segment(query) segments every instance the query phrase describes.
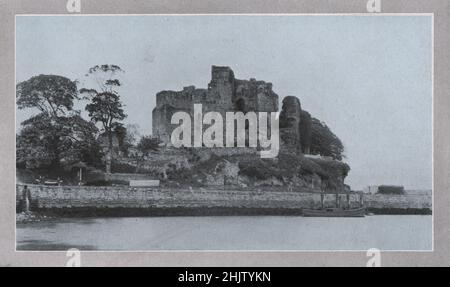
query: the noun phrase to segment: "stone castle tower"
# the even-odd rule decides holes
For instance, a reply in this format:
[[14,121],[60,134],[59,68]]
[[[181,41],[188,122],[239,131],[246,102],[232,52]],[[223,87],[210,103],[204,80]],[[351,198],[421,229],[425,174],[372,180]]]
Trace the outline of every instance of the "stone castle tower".
[[272,83],[254,80],[256,79],[244,80],[236,79],[232,70],[228,67],[212,66],[211,79],[207,89],[198,89],[193,86],[184,87],[182,91],[161,91],[156,96],[156,106],[153,110],[153,135],[158,137],[165,143],[170,143],[170,137],[173,130],[176,126],[170,124],[172,116],[175,112],[182,111],[186,112],[193,116],[193,110],[194,104],[202,104],[204,113],[211,111],[220,112],[224,118],[226,112],[234,112],[241,111],[245,113],[250,111],[259,112],[274,112],[278,111],[278,95],[272,91]]
[[[221,113],[224,119],[226,112],[235,112],[239,111],[246,112],[275,112],[279,110],[278,104],[279,98],[277,94],[273,92],[271,83],[254,79],[246,80],[236,79],[232,70],[228,67],[212,66],[211,79],[207,89],[198,89],[193,86],[184,87],[182,91],[161,91],[156,96],[156,106],[153,110],[153,135],[158,137],[163,142],[170,145],[170,138],[173,130],[177,126],[171,124],[172,115],[179,111],[187,112],[193,117],[194,104],[202,104],[203,113],[213,111]],[[294,96],[288,96],[284,98],[279,122],[281,142],[281,148],[294,153],[309,153],[311,142],[311,115],[302,109],[299,99]]]

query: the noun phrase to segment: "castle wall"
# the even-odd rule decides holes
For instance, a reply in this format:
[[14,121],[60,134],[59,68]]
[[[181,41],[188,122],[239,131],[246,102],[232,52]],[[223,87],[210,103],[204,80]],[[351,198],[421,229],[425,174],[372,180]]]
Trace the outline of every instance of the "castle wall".
[[300,131],[301,115],[302,111],[301,106],[299,99],[293,96],[286,96],[283,100],[282,110],[280,116],[280,131],[281,139],[284,145],[284,148],[288,150],[296,153],[301,150],[301,138]]
[[170,137],[172,132],[176,125],[171,125],[170,123],[172,116],[175,112],[183,110],[182,108],[178,108],[174,107],[169,104],[164,104],[163,106],[157,107],[153,109],[152,115],[153,135],[158,137],[164,142],[170,142]]
[[219,112],[232,111],[233,107],[232,98],[234,93],[235,87],[235,82],[234,73],[229,67],[224,67],[212,66],[211,77],[211,81],[208,85],[208,94],[211,101],[208,106],[215,111]]
[[198,89],[193,86],[189,86],[180,91],[165,91],[159,92],[156,96],[156,106],[153,112],[153,135],[158,136],[164,143],[170,143],[170,134],[177,125],[171,125],[170,121],[173,114],[178,111],[186,111],[193,117],[193,108],[194,104],[202,104],[204,113],[212,111],[219,112],[225,119],[225,113],[240,111],[246,112],[250,111],[261,112],[274,112],[278,111],[278,95],[272,91],[272,84],[261,81],[256,81],[255,79],[245,80],[235,79],[233,71],[228,67],[212,66],[211,75],[211,80],[208,85],[208,89]]

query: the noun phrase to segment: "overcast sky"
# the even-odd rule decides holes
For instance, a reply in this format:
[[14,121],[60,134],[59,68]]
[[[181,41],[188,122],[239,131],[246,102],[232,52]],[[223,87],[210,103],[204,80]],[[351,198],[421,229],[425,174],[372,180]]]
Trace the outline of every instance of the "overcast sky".
[[[155,94],[162,90],[179,90],[188,85],[205,88],[210,80],[211,65],[226,65],[233,69],[237,78],[244,79],[255,78],[273,83],[273,89],[281,97],[293,95],[299,98],[304,109],[328,124],[344,143],[346,160],[352,168],[346,182],[355,189],[374,184],[398,184],[410,189],[432,189],[432,124],[431,21],[430,16],[227,16],[18,16],[16,20],[16,51],[17,83],[39,74],[55,74],[82,81],[89,67],[99,64],[117,64],[127,72],[122,77],[123,87],[120,92],[128,115],[126,122],[139,124],[142,134],[151,134],[151,114],[155,104]],[[18,124],[29,116],[31,112],[17,111]]]

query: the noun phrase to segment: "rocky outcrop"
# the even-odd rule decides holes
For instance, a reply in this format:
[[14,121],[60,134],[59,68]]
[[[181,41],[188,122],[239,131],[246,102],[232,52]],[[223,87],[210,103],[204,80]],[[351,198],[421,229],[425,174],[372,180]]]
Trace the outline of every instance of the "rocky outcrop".
[[[181,155],[185,160],[180,164],[171,164],[168,156],[166,162],[163,157],[170,149],[170,137],[173,130],[177,125],[171,125],[171,119],[174,112],[183,111],[193,116],[194,104],[202,104],[203,113],[212,111],[218,112],[225,118],[225,112],[278,112],[278,95],[273,91],[271,83],[254,79],[244,80],[236,79],[233,70],[228,67],[212,66],[211,73],[211,80],[208,85],[207,89],[199,89],[193,86],[189,86],[180,91],[161,91],[156,96],[156,106],[153,111],[153,135],[158,136],[167,146],[159,151],[163,160],[148,160],[148,170],[159,170],[157,176],[162,177],[163,184],[175,183],[179,185],[217,186],[221,185],[242,186],[284,186],[322,190],[327,189],[344,190],[344,180],[349,170],[349,166],[339,161],[322,159],[320,155],[325,155],[323,145],[328,143],[325,139],[333,139],[334,134],[330,133],[328,129],[313,129],[314,119],[307,111],[303,110],[299,99],[294,96],[288,96],[283,99],[279,120],[280,134],[280,151],[277,159],[269,160],[263,160],[258,156],[256,148],[217,148],[211,149],[193,148],[184,151],[186,155]],[[311,152],[319,157],[315,159],[304,157]],[[313,141],[313,134],[317,140]]]

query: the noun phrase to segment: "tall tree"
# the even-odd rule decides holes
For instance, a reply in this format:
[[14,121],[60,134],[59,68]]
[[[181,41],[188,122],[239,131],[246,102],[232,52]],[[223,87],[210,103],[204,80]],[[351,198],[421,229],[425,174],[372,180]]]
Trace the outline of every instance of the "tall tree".
[[96,130],[96,126],[84,120],[77,111],[73,110],[74,100],[78,99],[77,94],[77,82],[64,77],[55,75],[39,75],[17,84],[16,100],[19,109],[32,108],[36,109],[40,112],[21,123],[22,129],[16,137],[17,143],[17,162],[31,168],[46,166],[59,167],[61,163],[79,160],[83,160],[95,144],[93,140]]
[[73,101],[78,98],[77,95],[77,82],[61,76],[55,75],[39,75],[17,84],[16,91],[16,101],[19,109],[32,108],[36,108],[41,112],[52,118],[55,118],[66,115],[67,112],[72,110],[73,106]]
[[19,134],[16,138],[17,150],[17,164],[23,164],[28,168],[48,167],[57,168],[62,164],[69,164],[80,161],[83,161],[91,165],[95,165],[99,159],[99,148],[94,136],[97,130],[94,124],[83,119],[77,114],[64,117],[59,117],[55,120],[50,118],[45,113],[41,113],[22,122],[22,128]]
[[122,126],[121,121],[126,118],[126,114],[125,114],[118,90],[121,84],[117,74],[125,72],[118,66],[116,65],[98,65],[89,69],[88,74],[85,75],[94,81],[94,87],[81,89],[80,92],[91,102],[85,106],[93,123],[100,123],[103,132],[106,133],[108,141],[108,147],[106,155],[106,173],[111,173],[111,166],[113,154],[113,138],[115,130]]

